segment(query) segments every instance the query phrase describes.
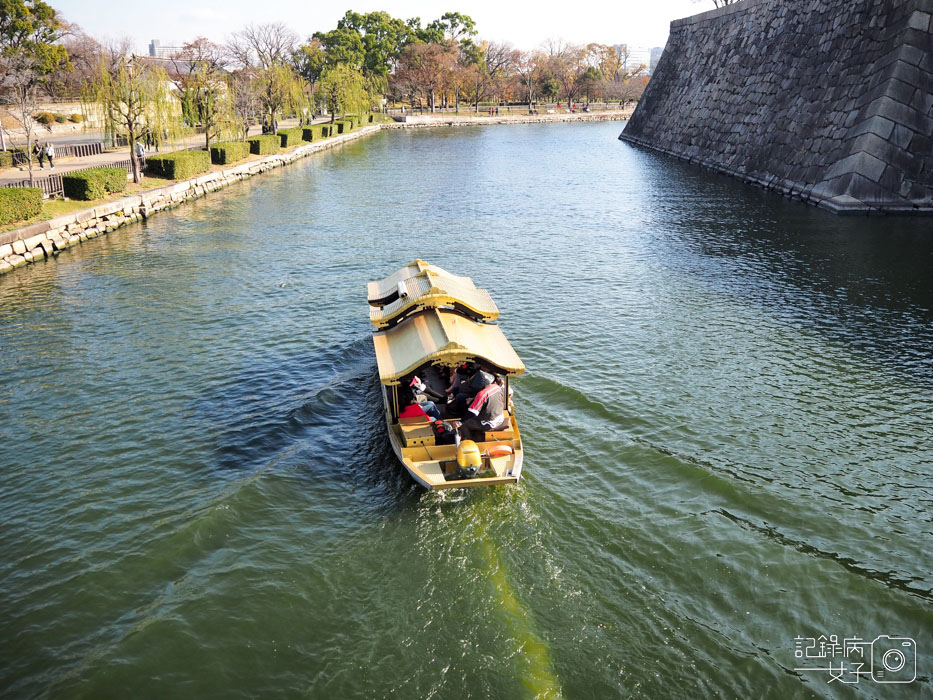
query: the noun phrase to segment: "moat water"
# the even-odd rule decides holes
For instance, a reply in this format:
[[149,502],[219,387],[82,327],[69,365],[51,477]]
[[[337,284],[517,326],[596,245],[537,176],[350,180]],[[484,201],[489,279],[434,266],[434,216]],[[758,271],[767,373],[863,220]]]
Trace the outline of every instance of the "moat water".
[[[504,126],[384,132],[217,193],[0,278],[0,693],[3,697],[382,698],[913,698],[933,695],[933,236],[929,218],[842,218],[618,141],[621,123]],[[529,369],[513,386],[527,455],[518,487],[441,494],[424,492],[402,471],[386,443],[364,286],[419,257],[475,280],[498,301],[503,329]],[[858,637],[863,667],[824,644]]]

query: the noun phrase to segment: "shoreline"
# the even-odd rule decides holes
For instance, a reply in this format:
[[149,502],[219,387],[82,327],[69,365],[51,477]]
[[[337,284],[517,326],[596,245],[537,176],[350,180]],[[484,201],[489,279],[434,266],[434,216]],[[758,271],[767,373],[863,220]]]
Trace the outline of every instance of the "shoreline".
[[238,164],[192,178],[92,206],[69,214],[0,233],[0,275],[36,262],[44,261],[73,246],[106,234],[122,226],[146,219],[153,215],[232,184],[306,157],[379,132],[383,129],[422,128],[449,126],[480,126],[494,124],[508,124],[622,121],[630,116],[630,109],[590,113],[561,113],[537,115],[480,115],[472,116],[441,114],[429,115],[406,115],[405,120],[362,126],[352,132],[305,144],[285,153],[249,159]]

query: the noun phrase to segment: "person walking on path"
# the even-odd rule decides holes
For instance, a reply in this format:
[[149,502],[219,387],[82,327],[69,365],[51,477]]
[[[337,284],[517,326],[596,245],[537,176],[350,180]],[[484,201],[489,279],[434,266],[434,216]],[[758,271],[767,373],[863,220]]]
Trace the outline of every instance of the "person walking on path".
[[40,144],[38,139],[35,139],[33,150],[33,154],[36,156],[39,163],[40,169],[44,169],[44,164],[45,150]]
[[46,143],[45,153],[48,159],[50,165],[50,169],[54,169],[54,164],[53,160],[54,156],[54,147],[50,141]]

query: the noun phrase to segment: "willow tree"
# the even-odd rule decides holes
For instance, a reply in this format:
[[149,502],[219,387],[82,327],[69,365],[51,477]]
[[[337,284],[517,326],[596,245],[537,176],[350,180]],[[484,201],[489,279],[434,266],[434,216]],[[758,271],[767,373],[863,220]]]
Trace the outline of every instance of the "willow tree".
[[253,72],[253,86],[257,100],[262,109],[264,117],[273,133],[278,129],[277,114],[298,113],[305,102],[304,81],[295,72],[291,66],[282,64],[273,64],[266,68],[260,68]]
[[158,139],[170,130],[175,131],[177,106],[170,96],[168,89],[168,77],[162,68],[135,56],[124,56],[110,64],[102,60],[98,76],[88,87],[84,100],[96,107],[106,127],[114,132],[125,132],[128,138],[134,183],[138,183],[140,179],[140,169],[134,146],[147,130]]
[[181,96],[185,116],[192,125],[199,123],[203,126],[205,135],[205,147],[209,149],[212,140],[220,140],[236,131],[229,93],[224,80],[226,64],[222,48],[202,37],[184,45],[183,49],[172,56],[169,76]]
[[351,113],[361,113],[369,108],[372,92],[379,89],[384,83],[373,84],[365,78],[361,72],[343,64],[338,64],[328,68],[323,75],[320,82],[322,92],[326,98],[333,122],[338,112],[342,114]]

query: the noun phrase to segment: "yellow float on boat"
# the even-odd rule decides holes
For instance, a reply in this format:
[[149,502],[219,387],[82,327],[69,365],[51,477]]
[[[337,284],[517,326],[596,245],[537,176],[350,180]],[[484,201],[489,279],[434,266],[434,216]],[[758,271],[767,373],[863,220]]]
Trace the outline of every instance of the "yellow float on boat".
[[[368,283],[370,319],[375,328],[373,336],[390,442],[399,460],[417,482],[428,489],[460,488],[516,482],[520,479],[523,457],[522,442],[514,414],[509,379],[524,372],[524,365],[497,325],[498,309],[485,289],[477,289],[470,278],[453,275],[436,266],[417,260],[382,280]],[[484,432],[478,440],[461,442],[460,447],[443,439],[441,433],[446,426],[437,426],[415,405],[406,405],[406,390],[414,377],[442,395],[447,387],[453,370],[464,363],[473,364],[501,378],[506,396],[504,421],[497,429]]]

